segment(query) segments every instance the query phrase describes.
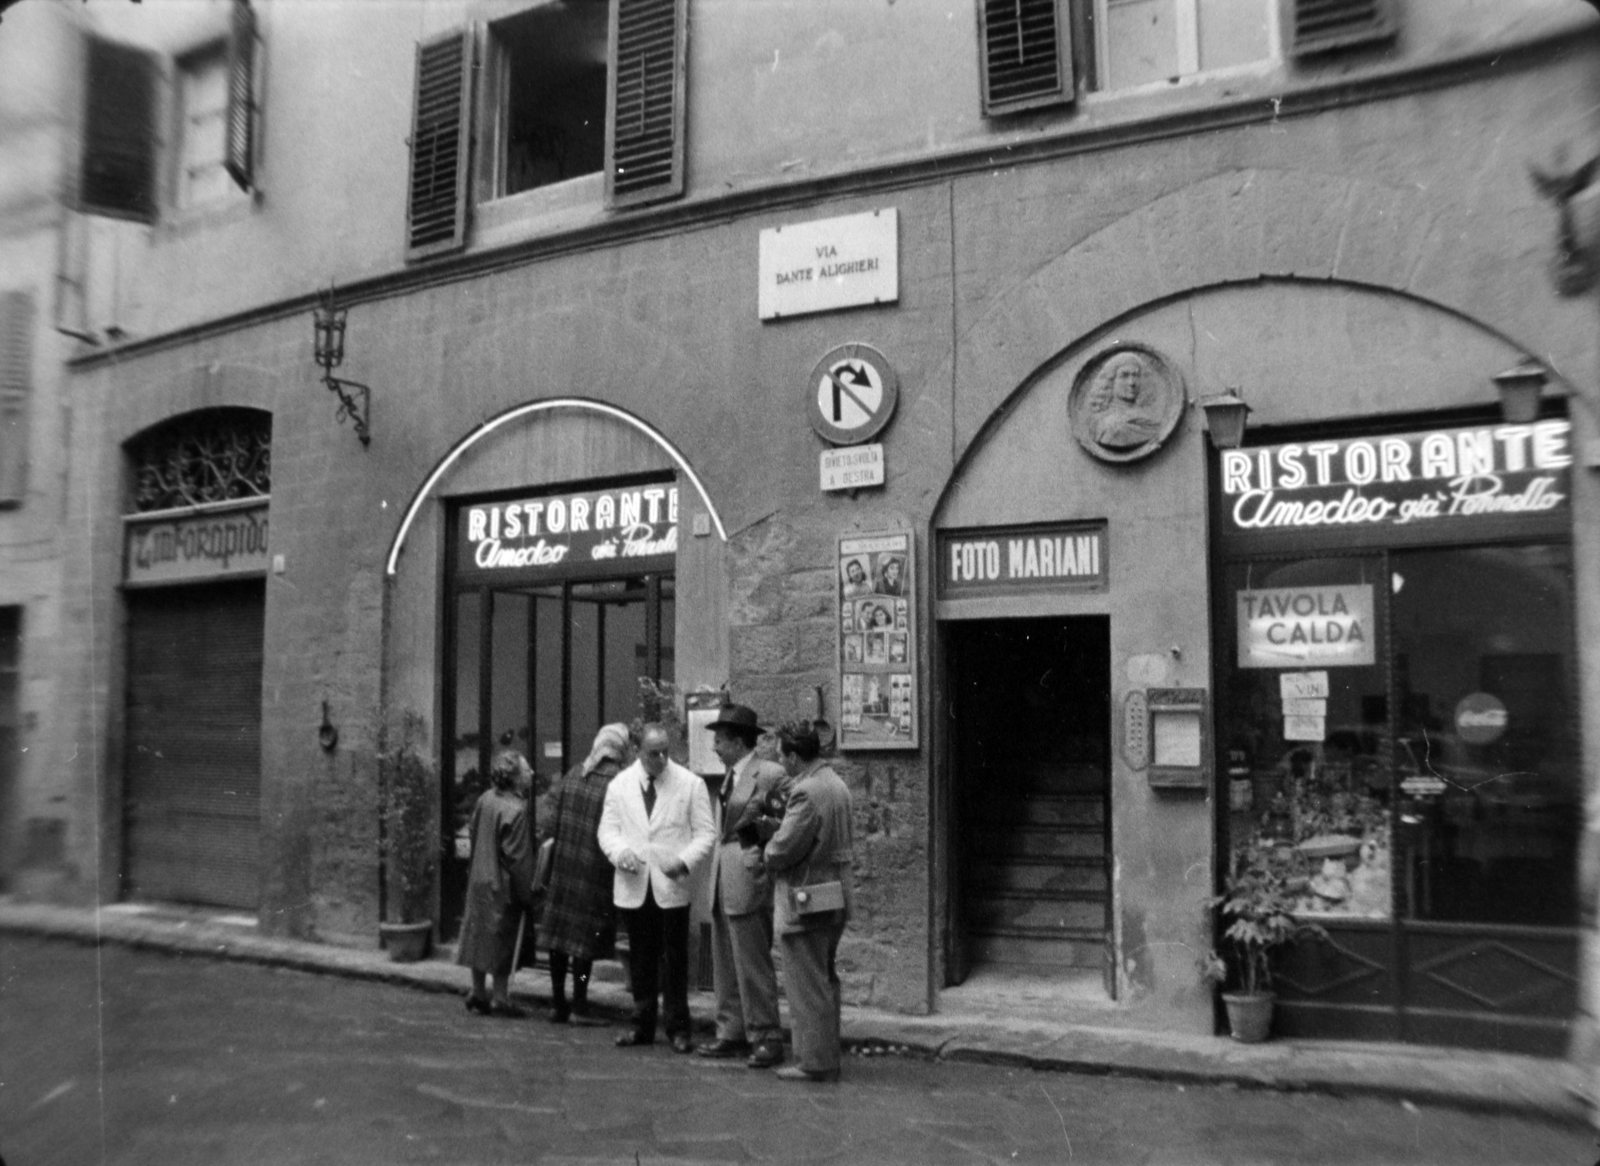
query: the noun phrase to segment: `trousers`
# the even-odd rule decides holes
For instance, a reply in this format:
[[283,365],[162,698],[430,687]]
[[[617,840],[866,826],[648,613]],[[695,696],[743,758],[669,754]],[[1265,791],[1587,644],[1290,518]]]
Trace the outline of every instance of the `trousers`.
[[841,1062],[840,1024],[841,993],[834,961],[845,924],[840,924],[782,935],[786,987],[790,1011],[792,1040],[798,1067],[813,1072],[833,1072],[839,1070]]
[[716,998],[716,1037],[731,1041],[781,1041],[776,975],[772,957],[773,915],[770,909],[731,917],[722,912],[719,902],[713,916],[713,980]]
[[657,1028],[659,996],[661,1026],[667,1036],[691,1033],[688,1000],[688,951],[689,907],[663,908],[656,903],[652,891],[647,888],[645,902],[639,908],[621,910],[629,938],[629,962],[634,1005],[633,1022],[636,1031],[653,1039]]

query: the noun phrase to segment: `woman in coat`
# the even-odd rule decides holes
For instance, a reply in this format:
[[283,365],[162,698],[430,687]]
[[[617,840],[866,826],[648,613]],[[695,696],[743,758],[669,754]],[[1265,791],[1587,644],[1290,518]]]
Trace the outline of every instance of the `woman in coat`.
[[[545,835],[554,839],[548,887],[538,931],[538,945],[548,950],[553,1002],[550,1022],[595,1025],[606,1023],[588,1012],[587,992],[594,959],[612,955],[615,935],[615,919],[612,898],[613,868],[596,840],[608,782],[628,763],[632,744],[627,726],[617,722],[601,728],[585,761],[568,772],[552,793]],[[569,965],[572,973],[572,997],[569,1005],[564,986]]]
[[[526,785],[531,774],[525,758],[509,749],[496,757],[490,769],[491,787],[478,798],[469,821],[471,852],[464,918],[458,948],[457,963],[472,970],[472,990],[465,1000],[468,1011],[511,1017],[525,1016],[527,1012],[509,999],[509,988],[524,905],[531,901],[534,866],[534,853],[528,824],[527,805],[519,787]],[[493,975],[493,997],[485,993],[485,980]]]

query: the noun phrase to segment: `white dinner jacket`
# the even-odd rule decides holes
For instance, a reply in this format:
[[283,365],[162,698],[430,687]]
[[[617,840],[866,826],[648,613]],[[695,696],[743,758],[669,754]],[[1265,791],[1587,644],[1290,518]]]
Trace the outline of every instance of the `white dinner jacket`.
[[[635,909],[644,904],[647,879],[656,903],[663,908],[690,906],[697,875],[711,854],[717,836],[705,781],[670,759],[656,781],[656,798],[653,810],[647,818],[644,805],[645,770],[638,760],[628,766],[609,782],[597,834],[598,843],[614,867],[613,898],[618,908]],[[682,878],[670,879],[660,868],[661,859],[672,854],[679,857],[690,869]],[[645,863],[640,869],[627,873],[615,864],[624,849],[631,850]]]

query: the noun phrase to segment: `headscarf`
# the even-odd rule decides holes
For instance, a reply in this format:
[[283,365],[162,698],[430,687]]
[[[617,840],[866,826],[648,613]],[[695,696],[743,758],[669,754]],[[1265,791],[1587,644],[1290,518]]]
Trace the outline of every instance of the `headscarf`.
[[610,758],[620,763],[625,759],[630,737],[627,725],[620,723],[612,723],[602,727],[597,734],[590,752],[583,764],[583,771],[586,776],[595,771],[603,760]]

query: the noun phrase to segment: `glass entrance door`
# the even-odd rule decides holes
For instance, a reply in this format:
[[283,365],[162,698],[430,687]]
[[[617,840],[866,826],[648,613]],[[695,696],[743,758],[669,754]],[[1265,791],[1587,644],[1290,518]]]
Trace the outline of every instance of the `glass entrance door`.
[[445,800],[443,820],[447,836],[441,881],[441,938],[452,939],[459,929],[467,871],[467,826],[473,806],[486,787],[491,760],[502,748],[521,751],[535,772],[535,792],[541,794],[566,770],[583,759],[601,724],[632,721],[639,712],[640,679],[669,682],[673,679],[674,578],[668,574],[653,574],[611,579],[557,582],[530,587],[460,587],[455,591],[447,634],[447,657],[453,665],[448,678],[445,712],[451,736],[443,757]]

